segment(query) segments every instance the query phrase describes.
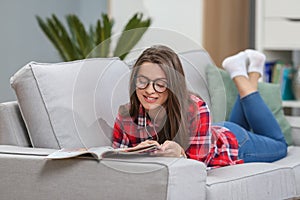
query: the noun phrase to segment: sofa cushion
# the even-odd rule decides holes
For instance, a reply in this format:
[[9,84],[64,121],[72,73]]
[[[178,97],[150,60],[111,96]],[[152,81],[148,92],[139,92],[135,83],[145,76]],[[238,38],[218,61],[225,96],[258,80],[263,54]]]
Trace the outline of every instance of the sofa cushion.
[[300,146],[300,133],[299,135],[300,129],[300,117],[298,116],[285,116],[292,128],[291,133],[292,137],[293,145],[298,146]]
[[11,84],[15,91],[25,123],[28,128],[30,138],[34,147],[52,148],[71,148],[99,146],[111,144],[111,133],[104,130],[110,130],[106,125],[113,126],[114,121],[119,105],[128,102],[128,83],[129,69],[123,62],[116,58],[95,58],[70,62],[56,63],[51,64],[31,62],[17,72],[11,79]]
[[9,102],[1,103],[0,106],[0,144],[3,145],[11,145],[27,147],[31,146],[31,144],[29,138],[23,119],[22,119],[18,104],[16,101],[12,101],[14,102]]
[[286,157],[275,162],[273,163],[275,164],[287,167],[290,167],[293,171],[296,184],[295,183],[296,189],[296,196],[299,197],[300,197],[300,161],[299,157],[300,153],[300,147],[298,146],[289,146],[288,150],[288,154]]
[[[238,93],[236,88],[228,73],[222,69],[212,66],[207,69],[207,75],[208,87],[211,98],[213,118],[214,122],[228,120],[230,113]],[[258,89],[263,99],[274,115],[279,124],[287,142],[290,146],[292,143],[291,130],[291,126],[285,117],[282,106],[282,101],[280,91],[280,85],[262,82],[259,82]],[[219,86],[224,86],[224,89],[220,89]]]
[[249,200],[256,199],[254,200],[275,199],[288,199],[295,196],[296,192],[295,185],[295,180],[291,168],[287,167],[279,166],[274,164],[268,163],[246,163],[248,164],[237,165],[220,168],[211,170],[208,172],[206,185],[207,189],[207,199],[224,199],[241,200],[239,199]]

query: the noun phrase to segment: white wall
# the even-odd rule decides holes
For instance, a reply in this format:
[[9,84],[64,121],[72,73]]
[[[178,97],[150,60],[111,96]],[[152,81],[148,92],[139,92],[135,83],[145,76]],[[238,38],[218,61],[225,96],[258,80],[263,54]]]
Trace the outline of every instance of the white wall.
[[106,0],[42,0],[28,0],[24,1],[18,0],[1,0],[0,7],[0,11],[1,15],[0,20],[0,56],[1,60],[0,69],[0,102],[8,101],[16,99],[9,83],[9,79],[17,70],[30,61],[45,62],[54,62],[61,61],[56,50],[46,37],[39,27],[35,18],[36,14],[43,18],[50,17],[53,12],[61,19],[64,21],[65,15],[72,13],[77,14],[83,22],[87,25],[94,23],[100,16],[102,12],[107,12],[107,4]]
[[[155,33],[150,31],[145,33],[144,43],[151,44],[162,42],[174,48],[174,45],[178,51],[182,51],[193,48],[190,46],[201,46],[202,42],[202,26],[203,4],[202,0],[110,0],[108,5],[110,14],[116,21],[114,32],[117,33],[121,30],[130,17],[137,12],[142,12],[145,17],[151,17],[153,22],[151,27],[156,29]],[[149,34],[153,34],[150,37]]]
[[66,14],[74,13],[78,15],[86,25],[93,23],[100,17],[101,13],[108,13],[107,6],[110,6],[110,15],[115,19],[114,32],[118,33],[132,15],[137,11],[143,12],[145,16],[149,16],[153,19],[152,27],[160,28],[161,32],[156,30],[148,32],[140,43],[144,45],[161,42],[171,43],[178,47],[178,50],[185,50],[194,46],[202,43],[202,0],[107,0],[77,0],[28,0],[24,1],[18,0],[1,0],[0,7],[0,23],[1,27],[0,32],[0,56],[1,60],[0,69],[0,102],[8,101],[16,99],[14,93],[9,84],[9,78],[19,69],[27,63],[33,60],[39,62],[56,62],[61,61],[55,49],[38,26],[35,16],[38,15],[44,18],[50,16],[53,12],[62,20]]

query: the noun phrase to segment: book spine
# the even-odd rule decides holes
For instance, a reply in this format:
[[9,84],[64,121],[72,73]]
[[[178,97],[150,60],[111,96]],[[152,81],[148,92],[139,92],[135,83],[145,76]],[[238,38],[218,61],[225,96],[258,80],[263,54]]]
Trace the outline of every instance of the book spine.
[[275,64],[275,62],[266,62],[265,65],[264,72],[263,81],[266,82],[272,82],[272,71]]
[[294,71],[293,68],[289,66],[290,67],[284,67],[282,73],[282,81],[281,86],[282,100],[293,100],[295,99],[293,91],[293,75]]

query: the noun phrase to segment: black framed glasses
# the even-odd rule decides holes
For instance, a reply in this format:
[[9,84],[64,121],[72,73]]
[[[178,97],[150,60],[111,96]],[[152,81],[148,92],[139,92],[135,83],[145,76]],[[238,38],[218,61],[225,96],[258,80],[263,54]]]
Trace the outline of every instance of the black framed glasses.
[[162,93],[166,91],[168,87],[168,84],[166,80],[161,78],[159,79],[151,80],[148,78],[144,76],[137,76],[135,79],[135,84],[138,89],[144,89],[148,87],[151,82],[152,82],[152,85],[155,91],[159,93]]

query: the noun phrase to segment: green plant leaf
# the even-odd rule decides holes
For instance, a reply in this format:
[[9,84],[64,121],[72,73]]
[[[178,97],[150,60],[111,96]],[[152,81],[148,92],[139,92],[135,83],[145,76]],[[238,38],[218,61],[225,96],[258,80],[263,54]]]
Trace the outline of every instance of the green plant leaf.
[[111,38],[112,32],[112,28],[114,23],[113,20],[110,20],[107,14],[102,14],[103,25],[103,29],[100,31],[102,31],[101,35],[100,44],[100,50],[101,54],[99,55],[102,57],[107,57],[109,54],[110,50]]
[[[63,51],[62,47],[61,49],[58,43],[57,38],[54,36],[53,31],[50,26],[48,26],[49,23],[53,23],[51,22],[52,21],[48,22],[48,24],[42,20],[39,16],[36,16],[36,18],[38,22],[38,24],[42,30],[48,38],[53,45],[54,45],[57,50],[58,50],[59,54],[63,60],[67,60],[67,59],[64,52]],[[49,21],[49,19],[47,20]]]
[[126,25],[117,43],[117,45],[114,52],[114,56],[117,56],[121,58],[119,59],[124,59],[130,51],[138,42],[151,24],[151,20],[150,19],[144,20],[142,20],[143,15],[141,13],[137,13],[132,17]]
[[58,18],[53,14],[52,17],[52,23],[49,24],[52,28],[54,31],[54,37],[55,35],[58,41],[58,44],[60,47],[65,53],[68,62],[69,61],[76,60],[78,56],[78,53],[74,45],[73,44],[69,35],[65,28]]
[[[98,19],[96,25],[89,27],[89,31],[88,33],[80,20],[76,15],[70,15],[66,16],[69,32],[53,13],[52,18],[47,18],[44,22],[38,15],[36,18],[40,27],[50,41],[58,51],[61,57],[64,61],[68,61],[86,58],[87,57],[108,57],[110,54],[112,30],[114,24],[114,20],[109,18],[107,14],[101,14],[102,21]],[[114,56],[118,56],[123,60],[128,53],[136,44],[151,24],[151,19],[142,20],[142,14],[137,13],[128,22],[123,30],[113,54]]]
[[73,43],[75,43],[78,50],[78,51],[83,58],[86,58],[89,54],[91,51],[93,47],[91,43],[90,37],[86,31],[84,26],[77,16],[73,15],[69,15],[67,17],[66,16],[69,27],[69,28],[73,35],[74,39],[73,38]]
[[94,48],[90,57],[108,57],[109,55],[111,42],[111,38],[113,23],[114,23],[113,20],[109,19],[108,15],[104,14],[102,14],[102,21],[98,20],[97,21],[95,28],[91,27],[90,28],[90,35],[91,39],[94,43],[93,44],[95,48]]

